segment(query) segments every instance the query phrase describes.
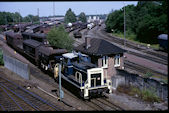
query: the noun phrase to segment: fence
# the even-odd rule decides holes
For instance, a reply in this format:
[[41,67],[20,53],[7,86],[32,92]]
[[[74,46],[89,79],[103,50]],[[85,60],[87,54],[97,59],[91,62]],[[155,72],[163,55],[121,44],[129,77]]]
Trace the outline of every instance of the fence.
[[3,55],[4,65],[5,67],[19,75],[25,79],[29,79],[30,71],[28,64],[26,64],[16,59],[11,57],[4,54]]
[[118,75],[123,76],[125,79],[125,85],[130,85],[138,87],[140,89],[146,89],[151,90],[156,93],[156,95],[163,99],[164,100],[166,100],[167,99],[168,101],[168,84],[165,84],[156,80],[148,78],[144,78],[136,74],[134,74],[127,72],[123,70],[117,70]]

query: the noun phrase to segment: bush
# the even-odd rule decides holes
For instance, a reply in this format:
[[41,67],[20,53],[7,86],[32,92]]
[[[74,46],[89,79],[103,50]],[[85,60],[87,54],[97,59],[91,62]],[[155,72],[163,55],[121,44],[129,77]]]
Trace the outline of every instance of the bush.
[[148,71],[147,73],[146,71],[146,75],[145,73],[144,77],[148,78],[154,75],[152,73]]
[[143,100],[153,102],[159,102],[160,100],[160,98],[152,91],[148,90],[144,89],[146,90],[141,90],[140,96]]
[[3,53],[1,47],[0,49],[0,65],[4,65],[3,57]]
[[140,89],[134,86],[127,86],[121,85],[123,86],[118,86],[117,90],[122,93],[128,94],[128,95],[132,96],[139,95],[137,96],[145,101],[154,102],[158,102],[162,100],[156,95],[154,90],[151,88],[151,90],[147,89],[140,90]]
[[74,40],[70,38],[68,33],[67,33],[62,25],[56,28],[57,27],[54,27],[52,28],[49,32],[47,36],[47,38],[49,42],[51,45],[59,48],[63,48],[69,50],[67,51],[71,51],[73,48],[73,46]]

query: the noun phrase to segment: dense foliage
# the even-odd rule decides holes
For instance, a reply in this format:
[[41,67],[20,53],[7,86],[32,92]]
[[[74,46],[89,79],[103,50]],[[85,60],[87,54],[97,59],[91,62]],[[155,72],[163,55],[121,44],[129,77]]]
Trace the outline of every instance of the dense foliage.
[[49,32],[47,36],[47,38],[49,42],[52,46],[55,46],[60,48],[64,48],[68,50],[69,51],[73,49],[73,44],[74,40],[70,38],[68,33],[65,31],[64,26],[60,25],[59,27],[53,27]]
[[[125,6],[125,8],[126,16],[125,14],[126,20],[126,33],[132,33],[136,35],[136,39],[141,42],[153,44],[157,43],[157,37],[158,35],[163,33],[167,34],[168,32],[168,26],[167,19],[168,21],[167,12],[168,7],[167,5],[167,1],[165,0],[163,1],[156,1],[158,2],[152,1],[138,1],[138,3],[136,6],[132,5]],[[113,29],[115,33],[122,32],[124,32],[124,6],[122,9],[113,11],[109,14],[107,19],[106,22],[106,29],[108,32],[112,32],[112,28]]]
[[68,22],[72,23],[77,21],[75,13],[70,9],[72,8],[69,8],[65,15],[64,20],[65,23],[70,23]]
[[79,15],[79,21],[86,22],[87,22],[86,16],[84,12],[81,12]]
[[19,14],[21,13],[15,12],[16,13],[4,12],[0,12],[0,25],[10,24],[22,22],[35,22],[39,21],[39,17],[37,16],[30,15],[23,17]]
[[4,65],[3,56],[3,52],[1,48],[0,49],[0,65]]

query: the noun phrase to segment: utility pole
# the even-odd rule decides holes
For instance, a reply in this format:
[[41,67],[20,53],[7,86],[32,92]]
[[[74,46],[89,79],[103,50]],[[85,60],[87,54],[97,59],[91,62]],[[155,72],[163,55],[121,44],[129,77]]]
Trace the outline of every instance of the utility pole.
[[64,96],[64,93],[61,88],[61,70],[62,58],[60,58],[59,69],[59,94],[60,102],[61,100]]
[[21,28],[20,21],[20,9],[18,9],[19,11],[19,32],[21,32]]
[[39,12],[39,7],[37,10],[37,14],[39,21],[40,24]]
[[53,2],[53,18],[55,15],[55,2]]
[[126,21],[125,18],[126,20],[125,15],[125,3],[123,1],[124,7],[124,49],[126,45]]

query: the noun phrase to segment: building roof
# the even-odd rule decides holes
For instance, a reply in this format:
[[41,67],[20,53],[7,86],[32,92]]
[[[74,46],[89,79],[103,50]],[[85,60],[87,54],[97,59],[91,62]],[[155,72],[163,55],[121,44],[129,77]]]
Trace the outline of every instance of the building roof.
[[76,51],[79,51],[83,53],[96,56],[100,56],[109,55],[122,53],[126,51],[127,50],[121,49],[123,48],[118,47],[111,43],[102,39],[92,38],[91,38],[90,42],[90,46],[87,50],[85,46],[86,44],[84,43],[74,48]]

